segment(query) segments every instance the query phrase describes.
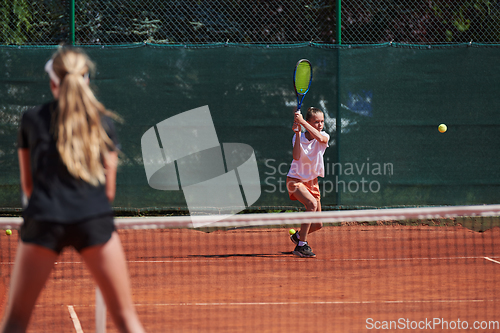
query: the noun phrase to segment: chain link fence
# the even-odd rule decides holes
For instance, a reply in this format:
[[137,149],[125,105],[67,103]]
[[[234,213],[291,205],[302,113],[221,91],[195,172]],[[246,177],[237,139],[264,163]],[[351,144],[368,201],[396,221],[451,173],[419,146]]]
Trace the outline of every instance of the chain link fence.
[[436,44],[459,43],[500,43],[500,1],[474,0],[408,1],[392,1],[382,0],[362,1],[342,1],[342,43],[355,44],[391,42],[414,44]]
[[[238,43],[247,44],[286,44],[304,42],[336,43],[337,11],[337,0],[117,0],[74,0],[74,6],[70,0],[1,0],[0,45],[55,45],[73,40],[79,45],[110,45],[136,43],[175,44]],[[341,5],[342,44],[373,44],[391,42],[414,44],[441,44],[470,42],[495,44],[500,42],[500,0],[408,0],[404,1],[384,0],[342,0]]]

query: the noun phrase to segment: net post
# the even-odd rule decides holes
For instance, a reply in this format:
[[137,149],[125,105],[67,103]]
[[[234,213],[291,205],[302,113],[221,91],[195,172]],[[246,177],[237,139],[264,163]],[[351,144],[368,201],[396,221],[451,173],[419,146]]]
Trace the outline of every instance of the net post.
[[99,287],[97,285],[95,288],[95,328],[96,328],[95,332],[98,333],[105,333],[106,331],[106,311],[107,311],[105,302]]

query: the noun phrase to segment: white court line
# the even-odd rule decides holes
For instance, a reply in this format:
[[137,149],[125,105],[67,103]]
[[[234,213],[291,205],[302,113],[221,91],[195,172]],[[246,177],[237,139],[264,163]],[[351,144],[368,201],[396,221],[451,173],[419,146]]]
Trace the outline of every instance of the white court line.
[[[299,258],[290,256],[289,259],[275,259],[271,261],[278,262],[284,262],[302,260],[315,262],[330,261],[393,261],[401,261],[424,260],[454,260],[477,259],[482,259],[487,258],[482,256],[469,256],[447,257],[426,257],[404,258],[349,258],[317,259],[312,259]],[[233,262],[238,260],[233,259],[221,258],[209,258],[205,259],[198,259],[160,260],[131,260],[127,263],[181,263],[206,262],[218,260],[221,260],[221,263],[226,262]],[[248,255],[251,257],[251,254]]]
[[[334,262],[335,261],[402,261],[425,260],[455,260],[478,259],[486,259],[500,264],[500,263],[489,257],[479,256],[469,256],[447,257],[426,257],[404,258],[343,258],[321,259],[316,258],[314,259],[299,258],[290,255],[288,258],[279,259],[265,260],[267,261],[280,262],[301,261],[321,262],[330,261]],[[229,262],[235,262],[235,259],[228,259],[220,255],[224,258],[220,258],[192,259],[164,260],[128,260],[127,263],[191,263],[212,262],[217,260],[222,263]],[[84,264],[84,262],[58,262],[55,264]],[[0,262],[0,265],[13,265],[15,262]],[[253,256],[250,253],[249,257]]]
[[169,303],[147,304],[135,304],[135,306],[208,306],[238,306],[283,305],[349,305],[378,304],[411,304],[434,303],[472,303],[495,302],[498,300],[470,299],[472,300],[411,300],[373,301],[315,301],[293,302],[231,302],[223,303],[219,302],[215,303]]
[[73,322],[74,327],[77,333],[84,333],[77,315],[75,311],[73,306],[69,305],[68,308],[71,318]]
[[[143,307],[160,306],[170,307],[179,306],[198,306],[202,307],[209,306],[264,306],[271,305],[269,306],[280,305],[348,305],[381,304],[427,304],[432,303],[436,304],[441,303],[477,303],[498,302],[498,299],[453,299],[449,300],[398,300],[376,301],[314,301],[292,302],[216,302],[212,303],[202,302],[190,302],[168,303],[149,303],[145,304],[139,303],[133,305],[138,306],[145,306]],[[37,308],[42,305],[36,305]],[[84,307],[88,305],[80,305]],[[82,330],[77,332],[83,332]]]
[[489,257],[484,257],[484,259],[491,261],[495,263],[500,264],[500,262],[493,259]]
[[478,259],[482,259],[486,257],[476,256],[459,256],[457,257],[426,257],[404,258],[356,258],[350,259],[352,258],[336,259],[328,259],[331,261],[392,261],[390,260],[399,261],[423,260],[455,260]]

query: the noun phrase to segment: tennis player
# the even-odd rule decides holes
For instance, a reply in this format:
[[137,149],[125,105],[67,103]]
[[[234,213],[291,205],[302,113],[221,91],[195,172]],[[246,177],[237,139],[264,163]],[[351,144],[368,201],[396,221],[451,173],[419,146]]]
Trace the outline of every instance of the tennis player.
[[0,331],[9,333],[26,331],[34,305],[62,249],[67,246],[72,246],[79,252],[100,288],[110,313],[120,332],[144,332],[133,304],[130,289],[130,282],[123,249],[114,225],[113,214],[110,202],[114,200],[118,153],[118,144],[111,118],[117,117],[105,108],[95,97],[89,86],[89,70],[93,69],[93,63],[80,51],[69,48],[62,48],[47,62],[45,69],[50,77],[50,88],[54,97],[53,101],[29,110],[22,115],[18,140],[18,153],[22,191],[28,200],[23,212],[24,220],[20,230],[20,239],[11,278],[10,294],[7,307]]
[[[290,199],[300,201],[305,207],[306,211],[310,212],[321,211],[320,192],[317,177],[324,177],[324,163],[323,156],[328,145],[329,135],[323,130],[324,124],[324,112],[317,108],[311,107],[307,111],[305,121],[300,113],[295,113],[293,128],[295,133],[292,140],[293,148],[293,160],[289,171],[287,175],[287,187]],[[301,225],[300,231],[299,231],[289,237],[296,245],[293,254],[298,256],[307,258],[316,256],[312,251],[307,242],[307,235],[322,228],[322,223],[306,223]],[[301,125],[305,128],[306,132],[301,132]]]

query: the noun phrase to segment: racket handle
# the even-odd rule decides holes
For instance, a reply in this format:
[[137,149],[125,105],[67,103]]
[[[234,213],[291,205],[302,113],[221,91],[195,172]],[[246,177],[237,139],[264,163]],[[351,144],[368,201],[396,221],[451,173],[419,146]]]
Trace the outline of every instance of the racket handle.
[[295,112],[295,114],[301,114],[300,108],[299,110],[298,108]]

